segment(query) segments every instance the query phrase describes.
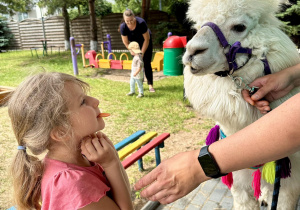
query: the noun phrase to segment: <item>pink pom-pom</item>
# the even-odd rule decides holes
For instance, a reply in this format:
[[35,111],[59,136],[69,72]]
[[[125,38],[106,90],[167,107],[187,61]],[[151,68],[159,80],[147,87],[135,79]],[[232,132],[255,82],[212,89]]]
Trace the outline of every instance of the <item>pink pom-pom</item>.
[[254,191],[254,196],[256,199],[257,201],[260,195],[261,195],[261,191],[260,187],[261,183],[261,173],[259,169],[257,169],[254,173],[253,171],[252,177],[253,175],[252,187]]
[[231,171],[230,174],[229,172],[226,176],[223,176],[221,177],[223,184],[225,184],[230,190],[233,184],[233,176]]

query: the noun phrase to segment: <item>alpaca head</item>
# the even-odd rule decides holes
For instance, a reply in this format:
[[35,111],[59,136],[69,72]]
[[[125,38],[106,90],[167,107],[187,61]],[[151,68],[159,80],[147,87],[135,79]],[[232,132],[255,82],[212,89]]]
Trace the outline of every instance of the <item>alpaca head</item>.
[[[247,54],[237,54],[235,60],[238,67],[256,65],[263,65],[259,60],[273,52],[278,52],[283,53],[287,50],[283,48],[293,48],[288,37],[279,30],[280,22],[275,16],[279,3],[273,0],[209,0],[191,0],[187,15],[190,20],[195,22],[194,27],[198,30],[196,34],[188,43],[186,47],[186,52],[183,57],[183,62],[191,73],[198,75],[213,74],[220,71],[230,70],[225,55],[227,49],[222,47],[214,31],[209,26],[202,26],[208,22],[212,22],[216,24],[223,33],[228,43],[231,45],[238,41],[240,42],[242,47],[252,49],[252,56],[250,60]],[[284,68],[284,65],[277,68]]]

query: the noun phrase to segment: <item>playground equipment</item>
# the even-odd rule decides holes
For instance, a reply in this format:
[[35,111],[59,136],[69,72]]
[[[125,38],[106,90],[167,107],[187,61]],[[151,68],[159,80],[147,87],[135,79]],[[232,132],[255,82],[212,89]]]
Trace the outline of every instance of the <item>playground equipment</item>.
[[[103,55],[102,57],[102,54],[97,54],[96,58],[95,58],[99,65],[98,67],[101,68],[110,68],[110,60],[106,59],[105,60]],[[100,57],[101,55],[102,59],[99,59],[99,62],[98,59],[97,59],[99,55]]]
[[0,87],[0,106],[5,104],[9,98],[9,94],[13,92],[14,90],[14,88],[13,87],[1,86]]
[[153,60],[151,63],[152,68],[153,72],[155,70],[159,71],[163,70],[163,66],[164,52],[156,52]]
[[[77,58],[78,52],[79,54],[80,48],[83,46],[80,44],[75,44],[75,40],[74,37],[70,37],[70,40],[71,54],[73,66],[73,69],[74,75],[78,75],[78,71]],[[82,49],[82,54],[84,54],[83,50]],[[84,64],[85,66],[85,62],[84,60]]]
[[143,163],[141,158],[151,150],[155,147],[156,166],[157,166],[161,163],[160,154],[160,148],[164,148],[164,140],[165,140],[171,135],[168,133],[162,133],[162,134],[158,136],[157,132],[150,132],[146,133],[144,130],[140,130],[135,133],[120,142],[115,145],[114,144],[115,148],[118,152],[119,157],[122,162],[123,167],[126,169],[138,160],[139,170],[143,172]]
[[[111,40],[111,38],[109,34],[107,34],[107,41],[101,43],[101,50],[103,58],[104,58],[104,48],[106,48],[108,52],[108,53],[112,53]],[[108,58],[111,59],[111,56]]]
[[[84,53],[82,53],[82,59],[84,63],[83,66],[84,68],[88,67],[92,67],[99,68],[98,62],[97,58],[96,58],[98,54],[93,50],[89,50],[85,55],[83,58]],[[107,34],[107,37],[108,41],[102,42],[101,43],[101,55],[104,60],[104,47],[107,51],[108,49],[109,57],[108,59],[112,59],[111,54],[110,56],[112,50],[111,45],[111,38],[109,34]],[[89,61],[90,65],[85,65],[85,61],[84,57],[85,58],[89,59]],[[82,52],[84,52],[84,48],[82,48]]]
[[122,62],[121,60],[116,60],[116,57],[114,53],[110,53],[108,54],[108,58],[109,60],[109,56],[112,55],[114,56],[114,60],[111,59],[110,62],[110,68],[113,69],[123,69]]
[[[131,70],[132,60],[128,60],[128,56],[125,52],[120,55],[120,57],[118,61],[115,55],[115,54],[111,52],[111,39],[109,34],[107,34],[107,37],[108,41],[102,42],[101,45],[101,53],[97,54],[95,50],[89,50],[85,55],[84,50],[84,44],[75,44],[75,40],[74,37],[70,37],[71,51],[74,75],[78,75],[77,56],[81,49],[82,60],[84,69],[88,67],[101,68],[122,69],[126,69]],[[164,64],[163,59],[164,61],[164,52],[156,52],[154,58],[152,63],[151,61],[152,69],[155,70],[159,71],[163,70]],[[108,49],[108,54],[107,59],[105,59],[104,52],[104,48]],[[86,63],[85,59],[89,59],[89,64],[86,64]],[[122,60],[122,56],[126,56],[126,60]],[[114,59],[111,59],[113,55]]]
[[[97,54],[95,50],[91,50],[89,51],[88,51],[82,59],[83,61],[83,66],[84,68],[89,67],[93,67],[98,68],[98,63],[96,59],[95,61],[95,58]],[[81,47],[82,55],[83,57],[84,51],[84,46],[83,43]],[[89,59],[89,65],[86,65],[85,62],[85,58],[88,59]]]
[[[70,37],[71,54],[72,58],[73,67],[74,75],[78,75],[77,55],[79,54],[80,50],[81,50],[83,66],[84,68],[89,67],[93,67],[97,68],[99,67],[97,62],[96,55],[97,53],[93,50],[88,51],[85,56],[84,51],[84,44],[75,44],[75,40],[74,37]],[[102,42],[101,43],[102,54],[100,54],[104,59],[104,49],[105,47],[108,51],[108,53],[111,53],[111,39],[109,34],[107,34],[107,37],[108,41]],[[89,59],[89,65],[86,64],[85,60],[86,58]]]
[[127,60],[122,60],[123,68],[124,69],[126,69],[131,70],[132,60],[128,60],[128,55],[126,53],[122,53],[120,56],[120,62],[122,58],[125,54]]

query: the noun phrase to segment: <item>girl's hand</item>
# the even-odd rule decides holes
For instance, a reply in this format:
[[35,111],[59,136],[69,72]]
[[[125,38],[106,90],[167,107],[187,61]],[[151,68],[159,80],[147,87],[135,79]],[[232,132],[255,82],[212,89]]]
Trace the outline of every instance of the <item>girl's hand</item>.
[[106,139],[107,141],[112,147],[118,159],[119,159],[118,153],[114,146],[114,145],[110,139],[103,133],[99,131],[99,132],[96,133],[96,134],[99,139],[102,138]]
[[116,152],[112,143],[111,142],[104,134],[101,133],[96,135],[94,134],[84,138],[81,145],[81,150],[83,155],[85,155],[88,160],[92,162],[95,162],[101,165],[104,169],[112,166],[116,164],[119,164],[119,159],[116,154]]

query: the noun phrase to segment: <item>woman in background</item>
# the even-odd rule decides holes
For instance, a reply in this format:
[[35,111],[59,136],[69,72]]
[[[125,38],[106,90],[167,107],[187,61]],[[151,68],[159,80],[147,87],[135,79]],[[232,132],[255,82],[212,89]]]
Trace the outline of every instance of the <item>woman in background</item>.
[[145,75],[147,79],[147,82],[149,86],[149,91],[151,92],[155,92],[154,88],[153,87],[153,76],[151,64],[153,47],[152,44],[151,31],[149,30],[145,20],[139,17],[135,17],[135,16],[132,10],[128,9],[127,8],[123,14],[124,24],[123,22],[120,26],[120,31],[122,40],[124,44],[127,49],[130,42],[136,41],[139,45],[142,52],[142,53],[144,64]]

